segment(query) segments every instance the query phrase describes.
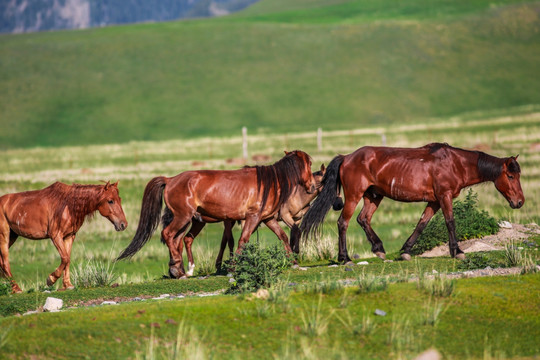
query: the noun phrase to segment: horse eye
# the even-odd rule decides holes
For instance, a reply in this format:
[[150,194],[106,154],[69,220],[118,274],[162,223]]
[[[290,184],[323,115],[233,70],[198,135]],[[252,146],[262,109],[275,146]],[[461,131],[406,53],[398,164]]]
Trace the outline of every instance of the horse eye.
[[113,203],[114,205],[114,200],[108,200],[108,203],[112,205]]
[[513,178],[514,180],[514,176],[512,175],[508,175],[508,178],[512,180]]

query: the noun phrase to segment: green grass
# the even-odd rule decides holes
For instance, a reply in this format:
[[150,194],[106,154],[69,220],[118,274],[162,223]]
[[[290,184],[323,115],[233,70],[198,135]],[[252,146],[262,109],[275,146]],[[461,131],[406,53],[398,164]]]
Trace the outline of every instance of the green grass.
[[266,0],[230,18],[133,25],[83,30],[0,36],[0,148],[116,143],[137,140],[158,140],[239,134],[242,126],[247,126],[251,133],[281,133],[314,130],[321,125],[326,129],[352,129],[374,124],[410,123],[433,117],[445,117],[472,111],[485,111],[540,103],[540,89],[536,81],[537,60],[540,56],[538,2],[499,1],[493,5],[487,1],[428,1],[424,0],[388,1],[305,1],[283,6],[284,1]]
[[[532,357],[540,352],[537,344],[539,321],[536,313],[539,305],[538,298],[528,295],[539,291],[540,274],[523,276],[465,279],[457,281],[455,293],[443,301],[445,310],[438,316],[436,324],[427,324],[422,309],[428,299],[426,293],[417,289],[414,283],[393,283],[384,291],[360,294],[353,288],[319,296],[295,290],[285,301],[289,304],[287,308],[262,301],[224,295],[208,298],[137,302],[115,306],[74,309],[59,313],[35,315],[0,319],[1,329],[10,329],[9,339],[2,348],[2,352],[12,358],[27,358],[34,355],[49,357],[132,358],[145,352],[152,332],[157,345],[156,354],[171,348],[178,333],[178,323],[182,324],[203,338],[204,350],[213,358],[230,358],[245,357],[272,358],[290,352],[299,356],[307,350],[316,350],[315,358],[339,356],[381,359],[403,357],[410,358],[427,348],[436,347],[445,357],[478,359],[502,354],[507,358]],[[337,317],[359,319],[368,317],[374,322],[373,330],[363,335],[355,335]],[[306,320],[311,322],[310,328],[323,335],[311,338],[304,330]],[[345,291],[351,298],[345,309],[340,304]],[[374,309],[383,309],[388,313],[384,318],[373,315]],[[160,325],[151,329],[151,323]]]

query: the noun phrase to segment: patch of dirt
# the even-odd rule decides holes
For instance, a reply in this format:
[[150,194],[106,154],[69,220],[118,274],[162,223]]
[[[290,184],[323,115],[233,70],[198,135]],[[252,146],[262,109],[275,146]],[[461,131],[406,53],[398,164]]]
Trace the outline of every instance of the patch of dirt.
[[[465,253],[486,251],[503,250],[505,245],[513,241],[516,242],[526,241],[531,235],[536,235],[540,234],[540,227],[536,224],[530,224],[524,225],[507,223],[512,227],[510,228],[501,227],[499,232],[497,234],[491,235],[478,239],[473,239],[461,241],[458,243],[460,248]],[[421,254],[420,257],[431,257],[450,256],[448,244],[443,244]]]

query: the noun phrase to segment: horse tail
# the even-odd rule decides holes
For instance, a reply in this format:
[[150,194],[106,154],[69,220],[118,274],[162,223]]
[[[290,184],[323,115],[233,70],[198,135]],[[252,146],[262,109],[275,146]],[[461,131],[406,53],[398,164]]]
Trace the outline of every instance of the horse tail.
[[156,177],[149,181],[145,189],[142,202],[141,213],[137,230],[135,235],[128,247],[123,251],[117,259],[118,260],[131,257],[140,250],[151,237],[155,231],[160,222],[163,199],[163,191],[167,183],[167,179],[164,177]]
[[303,237],[314,236],[320,231],[320,227],[330,209],[339,199],[338,195],[341,187],[341,182],[339,174],[339,170],[344,160],[344,155],[337,155],[329,164],[322,180],[323,189],[312,204],[310,205],[309,209],[303,218],[300,228]]

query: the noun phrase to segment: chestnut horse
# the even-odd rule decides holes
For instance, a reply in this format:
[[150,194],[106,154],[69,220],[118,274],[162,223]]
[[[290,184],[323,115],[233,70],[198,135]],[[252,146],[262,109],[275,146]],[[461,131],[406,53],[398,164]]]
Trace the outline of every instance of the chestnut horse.
[[[122,208],[117,185],[119,183],[100,185],[67,185],[59,182],[55,183],[41,190],[29,191],[3,195],[0,199],[0,272],[4,277],[12,278],[9,261],[9,249],[19,236],[34,240],[50,238],[60,254],[62,264],[47,278],[47,285],[52,286],[63,273],[63,289],[72,289],[69,272],[71,248],[76,235],[86,217],[97,211],[114,225],[117,231],[123,231],[128,225]],[[12,292],[22,292],[15,281],[11,279]]]
[[525,201],[520,182],[520,168],[516,157],[498,158],[479,151],[470,151],[452,147],[448,144],[434,143],[417,148],[363,147],[348,155],[335,157],[330,163],[323,181],[324,188],[305,216],[301,226],[302,235],[316,233],[336,196],[335,188],[343,187],[345,202],[343,210],[338,220],[339,244],[338,261],[349,262],[346,244],[346,233],[350,220],[360,199],[364,198],[364,205],[357,219],[372,246],[372,251],[381,258],[385,259],[385,252],[382,242],[373,230],[370,223],[374,213],[385,196],[397,201],[410,202],[424,202],[428,203],[415,229],[401,249],[402,259],[409,260],[411,248],[429,221],[438,210],[442,209],[449,235],[450,256],[460,259],[466,259],[456,240],[452,200],[458,196],[463,188],[487,181],[493,182],[496,188],[505,198],[513,209],[521,208]]
[[315,192],[315,184],[311,170],[311,158],[303,151],[292,151],[287,153],[282,159],[270,166],[245,167],[237,170],[209,170],[187,171],[170,178],[162,176],[152,179],[145,188],[139,224],[133,240],[117,259],[132,257],[148,241],[159,224],[163,200],[172,213],[172,221],[163,230],[161,234],[170,251],[169,274],[176,279],[185,275],[182,256],[182,243],[183,235],[196,213],[220,221],[230,220],[235,221],[246,220],[238,244],[237,253],[241,250],[261,220],[281,239],[289,252],[291,251],[286,235],[277,222],[275,216],[281,207],[288,199],[296,185],[302,185],[309,194]]
[[[302,185],[296,185],[287,201],[283,204],[275,216],[278,221],[283,221],[291,230],[290,248],[296,253],[299,253],[299,245],[300,235],[298,226],[303,216],[307,211],[310,203],[317,195],[320,192],[322,179],[326,170],[324,164],[322,164],[320,170],[313,173],[316,189],[314,193],[308,193]],[[191,227],[183,239],[189,263],[186,276],[192,276],[194,271],[195,265],[192,250],[192,244],[195,238],[207,223],[215,223],[219,220],[201,216],[198,212],[192,219]],[[225,250],[228,244],[231,258],[233,254],[234,240],[232,229],[236,221],[228,220],[224,222],[224,230],[219,253],[216,259],[215,266],[218,271],[221,267],[222,261]],[[172,221],[174,217],[170,209],[166,207],[163,214],[162,221],[163,228],[167,227]],[[161,242],[165,243],[164,238]]]

